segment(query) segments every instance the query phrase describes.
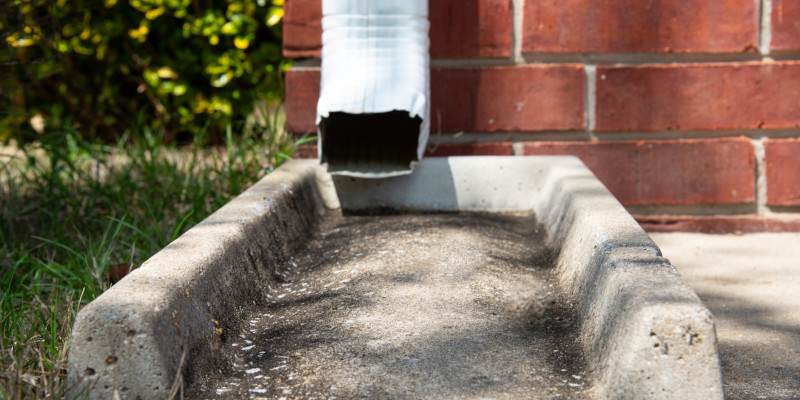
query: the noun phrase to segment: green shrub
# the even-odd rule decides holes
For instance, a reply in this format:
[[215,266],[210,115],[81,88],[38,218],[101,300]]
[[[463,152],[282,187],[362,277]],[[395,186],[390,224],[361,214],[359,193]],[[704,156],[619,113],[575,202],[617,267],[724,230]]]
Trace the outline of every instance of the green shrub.
[[115,140],[130,126],[144,124],[164,132],[165,141],[185,138],[201,129],[224,138],[224,127],[244,121],[257,100],[275,101],[282,97],[282,73],[288,67],[281,55],[282,0],[10,0],[0,7],[0,140],[15,138],[24,142],[37,139],[44,131],[78,127],[88,138]]

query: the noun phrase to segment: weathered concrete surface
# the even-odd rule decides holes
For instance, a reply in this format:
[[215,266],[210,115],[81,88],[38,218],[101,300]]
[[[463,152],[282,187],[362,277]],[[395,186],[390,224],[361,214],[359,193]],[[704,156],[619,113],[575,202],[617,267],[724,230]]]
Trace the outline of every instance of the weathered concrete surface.
[[130,398],[167,398],[179,372],[184,352],[192,358],[192,365],[202,369],[211,367],[217,358],[214,353],[220,351],[219,339],[240,323],[241,304],[263,301],[263,294],[269,283],[280,279],[289,255],[309,234],[325,202],[317,196],[317,167],[311,164],[294,163],[271,174],[176,240],[80,311],[74,326],[68,361],[68,398],[82,398],[89,388],[91,399]]
[[251,306],[245,325],[225,341],[227,367],[193,379],[185,396],[192,399],[295,398],[475,399],[480,398],[559,399],[586,399],[592,378],[584,372],[577,323],[569,306],[562,299],[552,279],[552,255],[542,244],[545,233],[530,213],[468,213],[343,216],[329,213],[312,239],[292,257],[296,266],[287,282],[271,288],[266,306]]
[[715,315],[725,395],[728,400],[763,399],[800,399],[800,306],[800,233],[764,233],[740,235],[713,235],[690,233],[658,233],[651,235],[688,283]]
[[560,165],[549,175],[543,194],[535,199],[534,209],[551,236],[551,245],[559,250],[560,255],[556,266],[562,286],[576,301],[583,322],[582,331],[588,362],[598,371],[596,389],[602,397],[618,399],[648,399],[722,398],[722,392],[715,330],[712,316],[695,294],[683,281],[647,235],[599,181],[577,160],[574,164]]
[[[395,208],[422,211],[534,211],[548,232],[548,245],[559,252],[556,267],[562,289],[577,309],[584,354],[594,374],[596,395],[609,398],[722,398],[721,382],[713,318],[635,221],[576,157],[463,157],[423,160],[413,175],[383,180],[336,179],[339,201],[347,208]],[[312,161],[289,162],[161,252],[82,311],[75,326],[69,364],[70,383],[85,377],[95,385],[92,398],[109,398],[116,392],[123,398],[165,398],[179,371],[181,355],[186,352],[196,370],[211,369],[217,361],[218,337],[242,322],[237,305],[261,300],[269,282],[281,279],[290,251],[308,237],[316,216],[326,207],[339,206],[329,177]]]
[[562,287],[577,306],[587,361],[595,373],[595,390],[600,397],[619,399],[642,399],[722,398],[722,388],[713,318],[693,291],[686,285],[645,232],[586,167],[575,157],[456,157],[447,159],[429,159],[410,176],[380,181],[334,177],[342,207],[355,209],[402,208],[413,210],[479,210],[502,211],[533,210],[549,233],[549,245],[559,253],[556,267]]

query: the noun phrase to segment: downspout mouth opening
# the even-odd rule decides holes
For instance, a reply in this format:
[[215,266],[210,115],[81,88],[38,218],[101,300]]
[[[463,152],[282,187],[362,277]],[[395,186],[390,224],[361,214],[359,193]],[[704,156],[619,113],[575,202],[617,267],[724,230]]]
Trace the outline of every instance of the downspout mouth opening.
[[355,114],[344,112],[330,112],[327,117],[322,117],[319,124],[322,146],[321,162],[328,164],[328,173],[358,177],[384,177],[408,174],[412,172],[413,164],[418,161],[418,151],[420,128],[423,121],[419,116],[412,117],[407,110],[395,110],[387,112]]

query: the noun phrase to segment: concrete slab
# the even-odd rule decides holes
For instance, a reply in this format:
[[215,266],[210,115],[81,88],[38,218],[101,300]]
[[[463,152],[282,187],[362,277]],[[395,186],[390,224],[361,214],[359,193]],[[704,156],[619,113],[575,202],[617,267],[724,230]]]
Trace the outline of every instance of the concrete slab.
[[729,399],[800,399],[800,306],[800,233],[767,233],[738,235],[715,235],[688,233],[656,233],[651,235],[684,278],[714,314],[716,318],[725,395]]
[[533,211],[548,234],[545,243],[555,254],[556,281],[580,323],[578,333],[584,355],[594,378],[593,394],[601,398],[721,398],[722,392],[713,317],[636,222],[576,157],[460,157],[424,160],[413,175],[381,180],[336,179],[335,183],[314,161],[295,161],[286,164],[164,249],[80,312],[73,333],[68,380],[78,388],[92,388],[90,398],[165,398],[183,377],[214,369],[222,358],[220,345],[244,323],[241,304],[257,304],[270,289],[270,283],[279,282],[291,268],[294,251],[307,241],[319,215],[340,206],[351,211],[374,211],[388,208],[412,211]]

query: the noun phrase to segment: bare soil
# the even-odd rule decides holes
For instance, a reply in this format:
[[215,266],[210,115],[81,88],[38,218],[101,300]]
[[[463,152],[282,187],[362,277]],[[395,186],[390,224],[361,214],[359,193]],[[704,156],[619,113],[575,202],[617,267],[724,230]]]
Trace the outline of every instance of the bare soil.
[[551,280],[552,253],[543,246],[545,234],[531,214],[469,214],[349,216],[331,215],[324,218],[316,235],[286,264],[285,281],[271,286],[265,307],[253,306],[240,332],[227,336],[227,367],[201,377],[191,377],[186,398],[531,398],[587,399],[591,380],[587,377],[577,337],[576,321]]

